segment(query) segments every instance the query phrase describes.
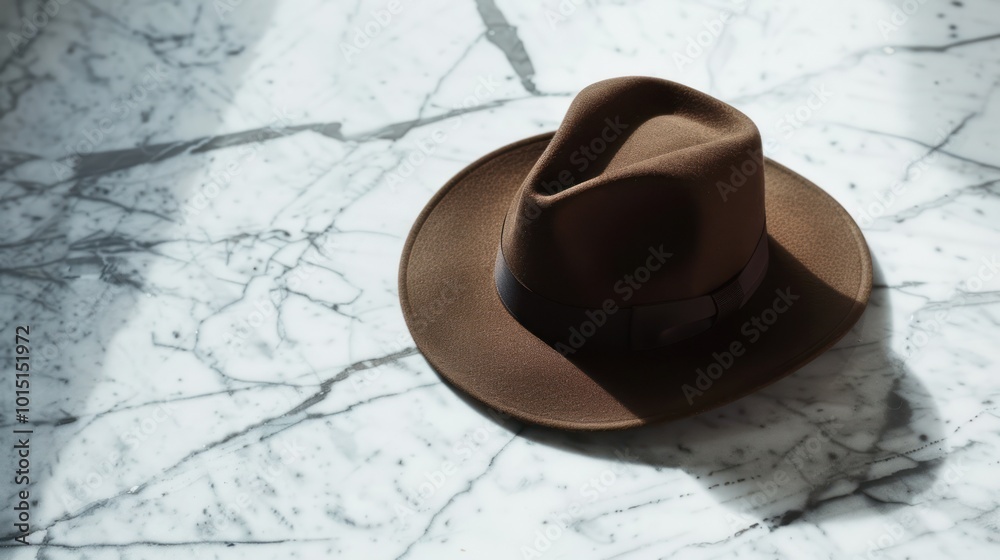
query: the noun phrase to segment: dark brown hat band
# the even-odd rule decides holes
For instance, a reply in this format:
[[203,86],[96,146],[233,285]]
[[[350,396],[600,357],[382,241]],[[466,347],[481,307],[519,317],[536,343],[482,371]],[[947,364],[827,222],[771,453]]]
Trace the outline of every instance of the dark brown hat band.
[[509,269],[501,248],[497,255],[494,274],[497,291],[506,309],[521,325],[565,355],[584,349],[624,349],[639,350],[655,348],[676,342],[703,332],[745,304],[765,277],[768,265],[768,236],[765,228],[752,255],[740,273],[713,293],[697,297],[629,307],[620,307],[614,298],[608,298],[600,308],[585,308],[558,303],[535,293],[522,284]]

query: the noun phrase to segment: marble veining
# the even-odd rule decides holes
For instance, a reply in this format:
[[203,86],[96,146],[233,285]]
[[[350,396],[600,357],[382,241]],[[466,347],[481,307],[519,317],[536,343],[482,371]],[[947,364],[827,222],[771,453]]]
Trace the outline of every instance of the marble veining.
[[[18,486],[3,484],[3,558],[248,558],[997,558],[1000,515],[998,381],[1000,321],[1000,94],[1000,6],[989,0],[782,2],[776,0],[648,1],[360,0],[356,2],[17,0],[0,6],[0,297],[5,341],[18,324],[32,329],[32,508],[28,546],[15,543],[11,516]],[[434,192],[465,164],[508,142],[555,128],[576,91],[603,77],[648,74],[680,81],[728,101],[752,117],[763,133],[766,153],[825,187],[862,225],[877,265],[872,304],[850,335],[812,364],[760,393],[692,419],[623,433],[570,434],[526,426],[470,404],[442,383],[414,347],[397,305],[397,264],[408,228]],[[13,447],[14,411],[6,388],[0,407],[4,447]],[[441,307],[462,304],[460,292]]]

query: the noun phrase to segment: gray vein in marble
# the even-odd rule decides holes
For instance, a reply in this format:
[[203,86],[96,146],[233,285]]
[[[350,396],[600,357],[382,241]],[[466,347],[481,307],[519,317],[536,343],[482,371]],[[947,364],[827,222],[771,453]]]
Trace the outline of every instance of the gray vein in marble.
[[954,138],[959,135],[962,130],[969,122],[981,113],[977,111],[968,114],[955,126],[947,133],[921,157],[913,160],[907,165],[903,172],[902,177],[904,181],[909,178],[913,168],[938,152]]
[[518,35],[517,28],[509,24],[506,18],[496,5],[495,0],[476,0],[477,9],[487,29],[486,35],[489,41],[495,45],[503,52],[511,66],[518,75],[525,90],[533,94],[539,93],[532,80],[535,72],[532,62],[525,48]]
[[[333,537],[325,538],[302,538],[267,540],[241,540],[237,539],[225,540],[201,539],[194,541],[179,541],[175,542],[163,541],[136,541],[121,543],[103,543],[99,542],[74,545],[54,542],[46,543],[46,548],[66,550],[109,549],[126,549],[137,548],[146,546],[158,548],[166,548],[200,546],[220,546],[231,547],[237,545],[268,545],[292,543],[327,542],[335,538]],[[8,544],[0,545],[0,549],[13,547]],[[45,558],[40,555],[35,558]]]
[[280,138],[306,131],[311,131],[338,141],[360,143],[377,140],[398,140],[415,128],[467,114],[496,108],[519,99],[511,98],[491,101],[473,107],[454,109],[437,115],[390,124],[368,131],[347,135],[341,133],[342,123],[338,122],[304,124],[284,127],[263,127],[240,132],[204,137],[188,141],[168,142],[139,147],[86,154],[80,157],[75,170],[74,178],[80,178],[106,174],[144,164],[153,163],[187,153],[199,153]]
[[401,560],[409,555],[414,547],[424,539],[429,533],[435,522],[446,509],[450,506],[461,496],[471,492],[476,483],[482,479],[492,470],[497,459],[512,443],[518,440],[518,437],[524,428],[522,427],[517,429],[512,433],[510,438],[490,458],[485,468],[476,476],[468,480],[466,484],[461,490],[450,496],[442,506],[431,513],[424,529],[417,538],[409,542],[405,548],[394,560]]
[[[422,125],[421,120],[429,102],[440,90],[442,86],[445,82],[466,58],[473,49],[486,34],[486,32],[476,36],[460,54],[449,68],[447,68],[437,80],[433,88],[425,95],[417,112],[417,118],[412,121],[411,129]],[[404,136],[409,130],[400,134],[400,137]]]
[[[139,39],[143,42],[155,56],[177,68],[182,69],[186,68],[207,67],[215,66],[215,62],[205,62],[201,63],[187,62],[167,57],[168,53],[181,45],[192,42],[195,33],[170,33],[159,35],[132,27],[108,11],[98,7],[88,0],[75,0],[95,14],[109,21],[127,34]],[[190,22],[192,28],[196,27],[204,12],[204,6],[196,6],[194,15]],[[219,30],[225,30],[220,25]]]
[[819,77],[837,70],[844,70],[857,66],[869,56],[888,57],[895,56],[895,51],[946,53],[953,49],[1000,39],[1000,34],[992,34],[971,39],[939,45],[890,45],[869,47],[855,52],[848,55],[838,62],[819,69],[800,74],[756,92],[732,96],[725,100],[732,104],[741,104],[753,102],[763,97],[776,95],[788,88],[800,87]]
[[313,395],[291,410],[283,415],[290,416],[303,411],[324,400],[329,394],[333,385],[346,379],[353,374],[397,362],[403,358],[418,354],[416,347],[408,347],[381,357],[364,360],[352,364],[334,376],[322,382],[318,391]]
[[1000,178],[971,185],[963,186],[930,200],[913,205],[900,211],[877,218],[874,222],[890,220],[900,223],[921,215],[929,210],[941,207],[963,196],[972,195],[999,195],[1000,191],[992,187],[1000,182]]
[[826,121],[830,124],[839,127],[864,133],[903,140],[929,149],[928,154],[933,153],[938,153],[957,160],[977,166],[989,169],[1000,171],[1000,164],[994,164],[970,158],[943,148],[943,142],[937,142],[933,144],[919,139],[895,133],[858,126],[840,122],[832,122]]
[[914,46],[906,45],[892,47],[898,50],[902,50],[914,52],[946,52],[952,49],[969,45],[1000,39],[1000,33],[988,35],[954,42],[942,45],[918,45]]
[[[201,448],[191,452],[173,464],[164,468],[155,476],[127,490],[123,490],[107,498],[87,504],[75,512],[65,514],[45,526],[33,529],[32,534],[42,532],[46,533],[41,544],[47,546],[51,537],[50,530],[60,523],[85,517],[125,497],[139,495],[146,489],[160,480],[168,479],[179,472],[185,464],[202,455],[212,452],[230,442],[241,439],[248,439],[239,448],[246,447],[266,440],[303,422],[348,413],[362,406],[385,399],[405,395],[413,391],[438,386],[440,381],[413,386],[396,392],[378,395],[355,402],[344,408],[333,412],[314,414],[301,414],[294,421],[276,425],[274,421],[281,418],[290,418],[290,412],[260,420],[241,430],[230,434]],[[16,535],[0,535],[0,540],[9,541]],[[252,438],[248,437],[260,431],[265,433]]]
[[[410,531],[395,527],[392,504],[413,502],[420,469],[455,459],[455,438],[466,438],[482,419],[451,394],[407,342],[388,353],[375,341],[406,330],[394,315],[396,257],[410,222],[427,198],[422,189],[389,192],[383,180],[406,156],[398,142],[417,129],[467,112],[498,109],[499,123],[516,121],[526,133],[556,124],[561,113],[534,84],[551,70],[576,91],[593,75],[618,73],[622,61],[665,77],[663,52],[698,28],[698,18],[662,18],[630,38],[628,53],[616,50],[616,33],[653,4],[581,6],[592,11],[557,31],[597,36],[582,61],[562,56],[536,7],[482,0],[475,7],[429,6],[419,17],[459,16],[462,36],[425,33],[405,10],[383,53],[330,76],[328,53],[383,4],[309,5],[316,15],[337,16],[340,32],[307,29],[296,9],[246,4],[218,22],[211,6],[171,2],[172,20],[85,0],[1,61],[0,118],[14,132],[0,158],[13,225],[2,249],[0,276],[13,316],[37,318],[45,327],[97,319],[98,328],[62,336],[60,367],[37,377],[55,393],[34,424],[57,444],[35,459],[44,467],[40,512],[27,555],[58,559],[87,553],[137,558],[210,551],[221,558],[310,556],[310,547],[335,549],[346,557],[444,558],[475,539],[482,557],[506,556],[578,497],[574,476],[616,461],[610,450],[625,442],[639,457],[618,485],[567,523],[564,536],[543,557],[776,557],[775,537],[813,555],[854,556],[860,543],[843,528],[859,519],[877,526],[923,503],[951,524],[946,530],[921,523],[905,528],[906,537],[880,549],[888,557],[912,556],[911,541],[950,552],[957,539],[972,558],[992,545],[996,501],[985,495],[997,417],[990,374],[999,292],[994,285],[969,293],[959,281],[997,241],[992,223],[1000,181],[989,147],[994,140],[996,32],[983,24],[991,8],[922,14],[891,44],[873,46],[876,10],[848,5],[845,13],[765,7],[726,28],[707,57],[708,87],[751,94],[731,98],[766,116],[775,114],[767,104],[804,95],[816,77],[859,84],[800,140],[816,158],[801,157],[847,207],[868,200],[878,186],[840,170],[916,173],[911,153],[934,168],[938,183],[919,186],[920,199],[865,230],[874,255],[885,261],[862,328],[784,382],[711,414],[662,429],[589,438],[500,426],[502,435],[477,457],[490,460],[460,469],[431,504],[421,501]],[[105,150],[74,159],[74,176],[48,185],[39,180],[55,157],[30,131],[40,121],[53,148],[71,137],[129,83],[132,59],[189,69],[110,137]],[[113,436],[156,406],[171,403],[200,414],[211,431],[191,441],[177,423],[155,437],[155,444],[113,466],[117,482],[60,509],[54,498],[100,462],[85,445],[105,453],[119,443]],[[180,221],[176,212],[189,176],[220,162],[194,154],[259,143],[266,155],[203,223]],[[273,354],[253,372],[219,355],[227,347],[210,325],[232,320],[252,298],[251,284],[278,295],[277,321],[252,349]],[[212,128],[211,123],[246,121],[262,100],[325,108],[271,83],[290,74],[296,84],[318,82],[338,104],[333,115],[362,116],[363,127],[319,111],[268,128],[253,116],[238,128]],[[219,535],[205,527],[275,459],[277,446],[305,433],[317,447],[315,459],[271,481],[249,510],[226,516]],[[481,72],[517,76],[525,96],[425,117],[452,86]],[[493,124],[476,119],[458,152],[438,154],[417,181],[438,185],[465,158],[490,147],[469,138]],[[375,406],[398,413],[398,446],[371,443],[356,430]],[[792,477],[775,498],[748,510],[727,530],[719,521],[754,496],[777,468]],[[315,173],[301,173],[300,151],[331,148],[329,140],[341,143]],[[919,360],[897,356],[923,331],[940,337]],[[356,395],[346,393],[349,383],[382,366],[393,372]],[[345,330],[348,340],[294,332],[308,321]],[[955,483],[942,475],[952,460],[986,467]],[[294,271],[315,268],[324,279],[305,288],[286,285]],[[396,80],[407,80],[405,111],[383,119],[378,112],[398,101]],[[773,39],[774,59],[760,69],[744,58],[765,44]],[[106,303],[66,309],[84,295],[113,289]],[[654,517],[678,532],[622,529]],[[866,94],[883,83],[913,93],[896,99]],[[815,35],[822,62],[783,49],[809,44]],[[518,534],[490,535],[482,527],[522,521]],[[830,440],[814,457],[801,458],[813,434]],[[925,323],[941,311],[955,311],[936,335]],[[323,239],[355,234],[347,251],[324,245]],[[786,63],[787,77],[772,83],[763,70]],[[873,138],[886,158],[875,162],[863,152]],[[58,104],[77,83],[85,93],[67,107]],[[957,123],[943,139],[927,123]],[[181,505],[182,491],[195,483],[203,490]],[[212,469],[221,459],[240,467],[228,473]],[[828,413],[847,424],[842,430],[823,423]],[[21,2],[9,13],[29,14],[33,3]],[[705,72],[685,76],[705,90]],[[477,507],[499,492],[500,507]],[[275,188],[272,174],[297,178]],[[278,140],[302,133],[293,149]],[[535,461],[529,473],[513,457]],[[126,479],[139,496],[119,490]]]

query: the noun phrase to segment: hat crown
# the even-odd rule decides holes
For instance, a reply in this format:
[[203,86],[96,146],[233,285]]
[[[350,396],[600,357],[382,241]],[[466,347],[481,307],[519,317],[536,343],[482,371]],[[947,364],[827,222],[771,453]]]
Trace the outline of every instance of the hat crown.
[[507,212],[501,243],[502,254],[513,275],[532,292],[556,302],[583,307],[599,307],[611,297],[624,307],[704,296],[737,276],[753,254],[765,226],[763,159],[759,131],[749,118],[726,103],[685,86],[660,79],[632,77],[607,80],[586,87],[574,100],[552,140],[527,177]]

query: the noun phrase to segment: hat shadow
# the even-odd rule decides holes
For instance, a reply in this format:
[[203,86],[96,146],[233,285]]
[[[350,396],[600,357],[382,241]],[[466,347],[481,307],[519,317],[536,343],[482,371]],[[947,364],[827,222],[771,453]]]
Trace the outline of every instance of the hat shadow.
[[[873,290],[867,309],[849,333],[839,343],[791,375],[759,391],[731,403],[688,418],[615,432],[571,432],[531,425],[520,426],[520,435],[537,443],[581,455],[682,470],[703,484],[720,506],[720,515],[728,519],[734,532],[762,525],[773,528],[804,519],[815,519],[847,513],[857,517],[860,509],[879,516],[907,503],[934,484],[945,438],[941,419],[930,393],[891,349],[891,309],[888,290],[877,262],[873,260],[874,272]],[[497,414],[457,390],[452,390],[491,421],[497,422]],[[508,428],[519,423],[506,419]]]

